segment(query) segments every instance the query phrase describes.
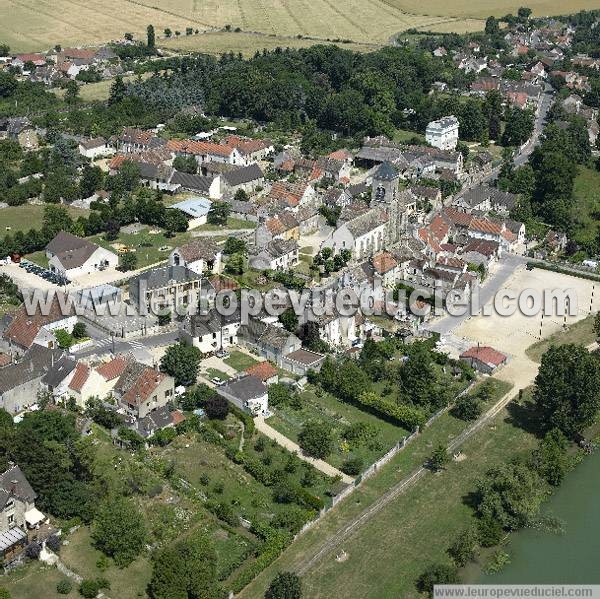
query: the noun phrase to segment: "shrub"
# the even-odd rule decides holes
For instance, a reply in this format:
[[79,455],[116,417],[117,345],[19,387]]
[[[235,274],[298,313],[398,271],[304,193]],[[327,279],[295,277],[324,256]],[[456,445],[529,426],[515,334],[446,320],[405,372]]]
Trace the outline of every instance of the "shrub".
[[41,552],[41,547],[38,543],[34,542],[31,542],[27,547],[25,552],[27,557],[31,559],[37,559],[39,556]]
[[54,535],[49,536],[46,542],[46,546],[52,551],[56,553],[58,553],[60,550],[62,544],[61,540],[58,536],[53,534]]
[[71,581],[67,579],[64,579],[57,583],[56,588],[57,593],[65,595],[68,595],[71,591],[73,587],[73,586]]
[[350,476],[354,476],[359,475],[363,467],[363,462],[361,458],[357,456],[353,456],[355,457],[348,458],[344,463],[341,468],[342,472]]

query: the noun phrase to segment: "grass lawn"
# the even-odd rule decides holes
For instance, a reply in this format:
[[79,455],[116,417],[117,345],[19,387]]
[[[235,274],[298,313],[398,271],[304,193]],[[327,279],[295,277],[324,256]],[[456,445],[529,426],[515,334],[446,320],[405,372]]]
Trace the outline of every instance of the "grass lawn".
[[258,362],[259,361],[245,353],[235,350],[230,352],[230,356],[224,359],[225,363],[239,372],[244,370]]
[[[419,551],[408,548],[400,541],[402,549],[397,551],[390,537],[394,535],[401,537],[404,530],[418,524],[427,528],[430,518],[443,518],[449,522],[437,523],[445,536],[451,518],[445,518],[446,504],[443,490],[448,478],[444,472],[439,478],[432,475],[425,482],[432,479],[441,481],[442,489],[436,490],[441,496],[440,504],[422,499],[420,494],[423,481],[419,482],[406,496],[411,498],[401,504],[408,509],[412,503],[422,511],[416,515],[411,507],[410,519],[403,514],[403,510],[394,507],[402,498],[397,499],[386,507],[377,518],[360,529],[341,547],[347,552],[355,567],[353,571],[338,563],[330,556],[324,557],[321,567],[334,568],[326,574],[332,579],[325,581],[320,569],[308,573],[306,592],[310,598],[331,596],[331,585],[339,584],[341,589],[333,594],[343,596],[406,597],[413,591],[412,580],[407,579],[402,588],[411,591],[405,596],[398,582],[398,591],[390,593],[386,580],[389,576],[400,576],[399,571],[406,572],[405,563],[414,570],[417,564],[420,568],[445,550],[445,545],[438,543],[437,535],[419,543]],[[304,559],[313,555],[327,539],[356,518],[387,490],[402,480],[429,458],[433,450],[440,442],[446,445],[469,425],[445,412],[428,427],[403,451],[399,453],[373,477],[360,486],[353,495],[327,514],[320,522],[297,539],[277,560],[255,579],[240,595],[243,599],[261,599],[268,585],[277,572],[293,569]],[[506,443],[506,439],[499,444],[496,435],[491,435],[485,444],[498,452],[511,452],[517,450],[522,439],[518,438],[514,446]],[[377,540],[371,533],[367,541],[356,542],[381,516],[385,519],[385,530]],[[456,498],[454,494],[448,503],[461,514],[462,519],[468,518],[468,512],[461,502],[462,494],[471,491],[471,480]],[[490,406],[507,392],[507,384],[496,384]],[[471,445],[479,445],[483,433],[479,433],[464,451],[466,455],[472,454]],[[450,471],[457,466],[466,465],[461,471],[468,470],[474,461],[468,459],[450,466]],[[379,567],[378,559],[387,567],[387,573],[375,572]],[[371,562],[365,566],[357,565],[354,560],[362,558]],[[360,584],[358,579],[368,582],[370,588],[365,590]],[[505,422],[505,414],[493,424]],[[490,434],[494,429],[488,426],[483,432]],[[348,583],[342,578],[348,576]],[[458,526],[464,525],[459,519]]]
[[79,597],[75,584],[73,584],[73,589],[68,596],[57,593],[56,588],[57,583],[67,578],[56,569],[56,568],[44,565],[39,562],[35,561],[4,575],[0,580],[0,587],[6,588],[10,593],[11,599],[30,599],[34,598],[55,599]]
[[[0,209],[0,214],[1,234],[4,235],[6,227],[11,227],[11,233],[18,231],[28,232],[31,229],[41,229],[44,209],[44,205],[30,204],[23,205],[4,208]],[[85,209],[67,207],[68,211],[71,217],[75,219],[81,216],[88,216],[90,211]]]
[[231,379],[229,375],[222,371],[214,368],[207,368],[204,372],[205,376],[210,379],[218,377],[223,381],[227,381]]
[[[93,242],[112,251],[120,244],[134,250],[137,257],[137,263],[136,268],[141,268],[159,262],[167,260],[172,249],[187,242],[192,238],[190,232],[180,233],[176,233],[174,237],[168,238],[162,232],[155,234],[150,234],[148,229],[138,233],[125,233],[121,232],[116,240],[112,241],[106,241],[103,234],[88,238]],[[161,250],[158,248],[168,248]]]
[[583,167],[579,167],[578,175],[575,180],[574,190],[573,217],[575,221],[575,230],[574,239],[581,243],[592,242],[597,236],[600,230],[600,172]]
[[596,336],[593,328],[595,315],[591,315],[586,318],[577,322],[572,325],[565,331],[558,331],[546,339],[537,342],[530,346],[526,351],[527,356],[536,362],[540,362],[543,355],[552,345],[579,344],[586,346],[596,341]]
[[[358,457],[362,460],[364,469],[384,454],[405,436],[409,433],[402,428],[379,418],[352,405],[343,403],[328,393],[323,393],[319,398],[312,387],[300,393],[301,409],[295,409],[290,406],[275,408],[275,415],[268,419],[268,424],[295,442],[304,424],[310,420],[315,420],[328,423],[332,427],[336,441],[334,451],[326,458],[327,462],[338,468],[350,457]],[[350,426],[358,423],[366,423],[372,430],[372,435],[360,443],[345,442],[344,431]]]
[[151,577],[151,565],[147,557],[140,557],[127,567],[122,569],[117,567],[113,564],[104,572],[97,567],[97,562],[103,554],[92,546],[92,541],[89,527],[82,527],[66,538],[68,542],[61,550],[61,560],[73,571],[86,578],[105,577],[110,583],[111,587],[107,594],[112,597],[118,597],[122,599],[137,599],[140,589],[145,589]]
[[425,139],[424,135],[418,133],[414,131],[398,129],[394,131],[393,141],[401,143],[405,143],[409,142],[412,138],[417,138],[423,141]]
[[193,229],[193,231],[223,231],[224,234],[226,234],[228,229],[234,230],[237,229],[246,229],[250,230],[256,228],[256,223],[240,219],[229,217],[226,225],[214,225],[208,223],[200,226]]
[[464,461],[450,463],[446,470],[438,474],[429,473],[416,485],[388,505],[343,544],[349,558],[344,563],[337,563],[331,556],[322,560],[304,579],[306,591],[313,598],[329,597],[333,591],[348,598],[404,597],[418,597],[414,582],[428,563],[435,561],[447,562],[446,549],[458,533],[475,521],[472,510],[466,503],[465,496],[475,488],[476,480],[493,466],[529,452],[538,443],[533,435],[514,425],[508,412],[504,411],[489,425],[462,447]]

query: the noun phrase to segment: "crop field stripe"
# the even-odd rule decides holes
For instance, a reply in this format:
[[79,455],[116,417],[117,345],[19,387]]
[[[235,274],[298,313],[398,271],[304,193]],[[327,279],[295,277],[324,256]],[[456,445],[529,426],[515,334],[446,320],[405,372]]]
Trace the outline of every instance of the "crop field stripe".
[[63,18],[57,17],[51,12],[47,12],[38,8],[35,9],[25,3],[18,2],[15,0],[10,0],[13,4],[29,11],[35,14],[41,14],[57,22],[68,25],[72,27],[78,31],[83,31],[93,36],[95,30],[82,27],[81,23],[73,22]]
[[208,28],[215,28],[215,26],[209,24],[194,17],[187,16],[155,6],[151,6],[135,0],[122,0],[130,4],[143,7],[150,10],[155,11],[162,13],[181,19],[194,22]]
[[[241,22],[243,28],[247,28],[248,26],[248,20],[245,11],[243,7],[243,0],[237,0],[238,12],[239,10]],[[194,0],[195,5],[197,0]]]
[[128,15],[128,19],[123,15],[116,15],[105,12],[91,6],[88,2],[73,0],[62,0],[62,2],[72,4],[86,11],[100,15],[105,19],[109,19],[124,24],[128,24],[137,29],[139,25],[139,20],[135,18],[135,15]]
[[382,11],[387,13],[406,24],[410,24],[411,23],[407,20],[408,14],[398,7],[384,0],[372,0],[381,6]]
[[305,26],[302,22],[294,13],[287,0],[283,0],[281,4],[285,11],[289,16],[298,28],[298,33],[305,34],[305,35],[309,33]]
[[333,3],[328,0],[322,0],[324,4],[328,5],[339,17],[346,21],[355,28],[368,37],[371,34],[359,24],[355,23],[351,18],[346,15],[336,7]]

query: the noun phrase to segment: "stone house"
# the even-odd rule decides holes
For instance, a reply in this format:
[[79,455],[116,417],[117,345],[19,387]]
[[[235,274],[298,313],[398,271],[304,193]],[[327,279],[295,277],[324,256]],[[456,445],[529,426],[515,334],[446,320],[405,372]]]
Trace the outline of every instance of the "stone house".
[[251,268],[258,270],[271,270],[286,271],[291,269],[298,264],[299,260],[298,249],[298,244],[296,240],[274,239],[261,248],[258,248],[256,252],[249,257],[249,264]]
[[144,418],[153,411],[163,407],[175,399],[175,382],[173,378],[166,374],[138,362],[130,361],[127,365],[114,387],[113,393],[115,398],[128,416],[138,419]]
[[174,249],[170,255],[169,262],[169,266],[183,266],[200,275],[208,271],[214,274],[220,274],[222,271],[222,252],[218,245],[211,238],[196,238],[181,246]]

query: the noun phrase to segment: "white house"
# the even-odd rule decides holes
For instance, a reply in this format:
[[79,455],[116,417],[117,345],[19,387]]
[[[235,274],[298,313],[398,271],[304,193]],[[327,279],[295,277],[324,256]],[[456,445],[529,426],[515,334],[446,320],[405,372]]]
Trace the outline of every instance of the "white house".
[[204,354],[209,355],[221,350],[226,350],[230,347],[238,344],[238,333],[241,323],[240,313],[237,312],[231,315],[222,315],[213,310],[205,314],[198,314],[191,316],[185,320],[183,326],[180,331],[180,338],[184,341],[196,347]]
[[92,138],[79,142],[78,148],[81,155],[89,159],[94,160],[99,157],[115,153],[112,148],[104,138],[99,137],[97,138]]
[[232,403],[239,408],[255,416],[268,414],[268,393],[267,386],[259,379],[253,376],[246,376],[237,380],[231,381],[217,388],[217,393]]
[[104,270],[108,268],[117,268],[119,259],[116,254],[96,244],[61,230],[46,246],[46,255],[48,259],[49,269],[71,279],[87,274]]
[[371,209],[365,213],[343,224],[334,231],[330,237],[323,242],[322,247],[330,247],[335,254],[343,249],[350,250],[354,259],[358,261],[362,258],[370,256],[384,249],[387,219],[384,213],[377,209]]
[[259,270],[275,270],[284,271],[289,270],[298,264],[299,258],[297,241],[276,238],[269,242],[254,255],[250,257],[249,263],[252,268]]
[[430,122],[427,126],[426,131],[426,141],[432,146],[444,150],[451,150],[455,149],[459,138],[459,124],[458,120],[453,114],[438,120]]

